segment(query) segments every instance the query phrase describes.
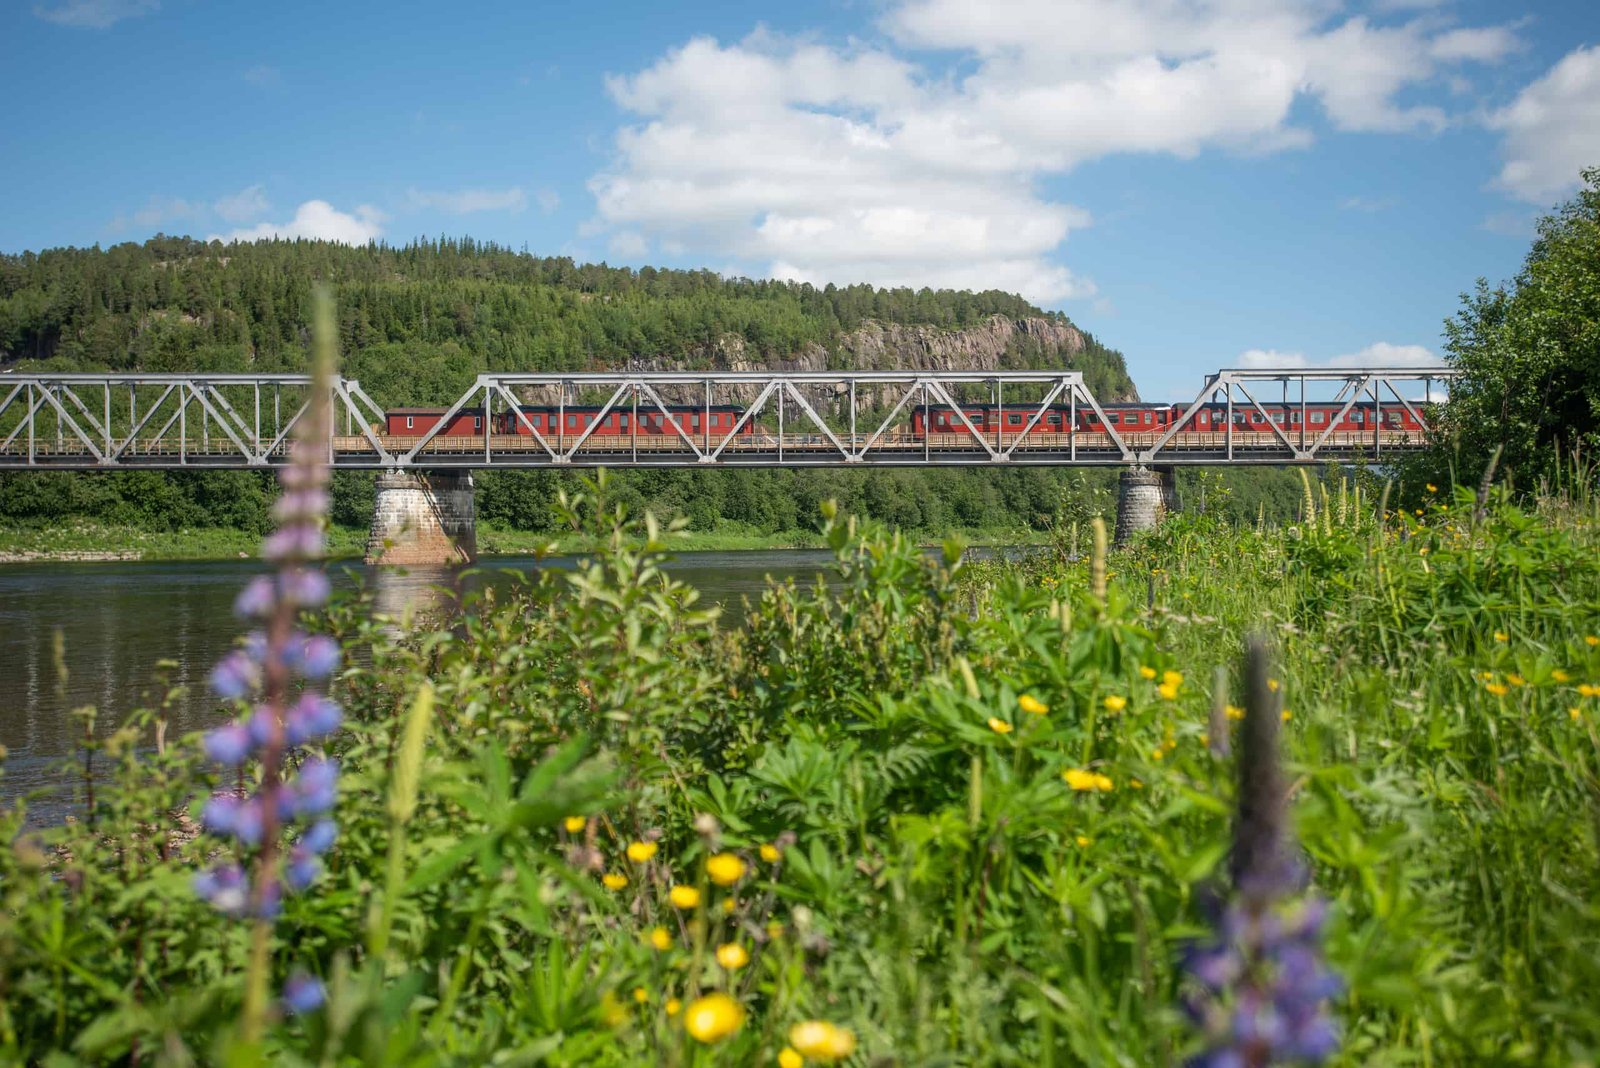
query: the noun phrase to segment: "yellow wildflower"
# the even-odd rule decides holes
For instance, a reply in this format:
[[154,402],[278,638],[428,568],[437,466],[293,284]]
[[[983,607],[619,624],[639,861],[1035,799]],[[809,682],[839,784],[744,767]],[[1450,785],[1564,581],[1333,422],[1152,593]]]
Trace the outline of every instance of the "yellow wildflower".
[[1049,707],[1030,695],[1024,694],[1018,700],[1018,704],[1022,711],[1032,714],[1041,715],[1048,713]]
[[619,891],[627,886],[629,881],[626,875],[619,873],[608,872],[602,876],[602,882],[607,889],[614,891]]
[[1062,777],[1072,790],[1080,792],[1096,790],[1096,773],[1082,769],[1074,768],[1063,772]]
[[564,823],[565,829],[570,833],[577,833],[581,831],[585,828],[587,822],[586,817],[580,816],[570,816],[565,818]]
[[1425,485],[1428,493],[1437,493],[1437,488],[1433,483],[1429,483]]
[[725,914],[730,914],[737,910],[738,903],[735,898],[730,897],[723,900],[722,905],[722,909]]
[[1568,714],[1570,719],[1575,722],[1580,719],[1581,713],[1580,707],[1573,706],[1568,708]]
[[1147,680],[1152,680],[1156,678],[1157,674],[1156,670],[1152,667],[1140,665],[1139,672],[1142,677]]
[[1486,689],[1492,694],[1496,696],[1505,696],[1509,691],[1509,687],[1504,684],[1491,682],[1486,684]]
[[853,1032],[825,1021],[811,1020],[794,1025],[789,1032],[789,1044],[805,1057],[824,1062],[834,1062],[848,1057],[856,1049],[856,1040]]
[[653,948],[659,951],[665,951],[671,947],[672,943],[671,933],[664,927],[658,926],[649,931],[648,939]]
[[1169,670],[1162,673],[1162,684],[1166,686],[1170,686],[1175,688],[1181,685],[1184,680],[1183,675],[1177,671]]
[[777,863],[781,857],[781,853],[775,844],[767,843],[762,843],[759,848],[759,855],[764,862],[771,863]]
[[1244,717],[1244,708],[1229,704],[1225,706],[1225,714],[1228,719],[1233,720],[1242,720]]
[[681,1011],[682,1003],[680,999],[676,997],[671,997],[665,1002],[664,1007],[666,1013],[669,1017],[675,1016]]
[[633,991],[633,997],[636,1002],[640,1004],[645,1004],[648,1000],[648,991],[642,986],[638,986]]
[[1493,631],[1493,640],[1496,642],[1503,643],[1508,642],[1509,638],[1508,634],[1502,631]]
[[1577,687],[1579,694],[1584,697],[1600,697],[1600,685],[1584,683]]
[[726,970],[733,971],[743,967],[749,963],[749,955],[742,945],[735,943],[726,943],[717,948],[715,955],[718,964]]
[[999,734],[1005,734],[1010,733],[1013,729],[1011,724],[996,717],[990,717],[988,720],[988,725],[990,729]]
[[1570,681],[1571,677],[1569,673],[1561,669],[1556,669],[1552,671],[1551,678],[1558,683],[1565,683]]
[[1178,695],[1178,685],[1164,682],[1157,687],[1160,697],[1169,700],[1175,700]]
[[697,888],[680,884],[672,886],[669,892],[669,899],[674,907],[684,910],[692,909],[698,906],[701,900],[701,893]]
[[622,1026],[627,1021],[627,1012],[624,1005],[618,1000],[612,991],[606,990],[600,1000],[599,1010],[602,1022],[607,1026],[614,1028]]
[[786,1046],[778,1053],[777,1060],[778,1068],[804,1068],[804,1058],[800,1053],[791,1047]]
[[1082,835],[1078,835],[1076,838],[1076,844],[1081,848],[1085,848],[1090,845],[1092,840],[1088,836]]
[[1127,701],[1125,697],[1113,694],[1104,697],[1104,705],[1107,710],[1111,712],[1116,713],[1123,711],[1126,707]]
[[1274,678],[1269,678],[1267,681],[1267,686],[1270,692],[1277,692],[1280,687],[1280,681]]
[[1143,789],[1144,785],[1141,780],[1132,777],[1129,781],[1130,787],[1134,789]]
[[1494,676],[1492,671],[1482,671],[1478,677],[1483,681],[1491,681]]
[[707,872],[712,882],[724,887],[730,886],[738,882],[746,874],[747,866],[743,859],[732,853],[719,853],[709,858],[706,863]]
[[1507,681],[1514,686],[1521,686],[1525,685],[1525,679],[1519,674],[1511,673],[1506,676]]
[[1109,792],[1113,790],[1114,786],[1113,781],[1106,775],[1099,773],[1094,773],[1094,788],[1101,792]]
[[1593,647],[1600,646],[1600,636],[1592,635],[1586,635],[1584,639],[1585,642],[1588,646]]
[[1281,711],[1281,718],[1282,722],[1289,722],[1292,717],[1292,712],[1286,708]]
[[1165,749],[1158,747],[1152,751],[1152,758],[1157,761],[1163,760],[1165,755]]
[[708,1044],[723,1040],[740,1030],[745,1020],[745,1009],[726,993],[715,992],[696,999],[688,1005],[684,1015],[684,1028],[697,1041]]
[[659,848],[657,843],[651,842],[635,841],[627,845],[626,854],[630,860],[639,863],[647,862],[657,854]]

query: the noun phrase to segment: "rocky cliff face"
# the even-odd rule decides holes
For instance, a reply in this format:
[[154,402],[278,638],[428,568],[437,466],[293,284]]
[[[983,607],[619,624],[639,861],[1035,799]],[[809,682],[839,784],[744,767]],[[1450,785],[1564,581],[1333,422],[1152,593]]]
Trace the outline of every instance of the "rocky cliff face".
[[[630,361],[624,369],[642,372],[667,372],[687,369],[729,371],[927,370],[950,371],[980,371],[1036,369],[1100,369],[1080,365],[1088,343],[1083,333],[1065,321],[1042,317],[1015,319],[995,314],[980,325],[952,330],[923,325],[869,322],[841,336],[832,348],[811,342],[790,358],[772,360],[752,352],[742,336],[726,335],[692,360],[653,358]],[[1097,394],[1102,401],[1137,399],[1137,393],[1130,388]],[[754,391],[734,391],[730,398],[745,402],[753,398]],[[1125,370],[1117,358],[1114,377],[1125,382]]]

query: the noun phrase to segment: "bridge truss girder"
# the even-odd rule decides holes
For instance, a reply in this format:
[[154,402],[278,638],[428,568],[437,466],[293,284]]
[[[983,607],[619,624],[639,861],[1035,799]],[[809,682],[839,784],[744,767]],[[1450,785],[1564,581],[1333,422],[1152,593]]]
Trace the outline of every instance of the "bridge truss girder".
[[[1226,370],[1211,375],[1178,424],[1209,403],[1223,404],[1229,416],[1223,432],[1203,435],[1175,429],[1155,433],[1118,429],[1077,371],[705,372],[480,375],[428,432],[404,439],[385,433],[383,411],[354,380],[338,378],[329,386],[334,422],[328,457],[335,467],[376,469],[613,466],[862,466],[1304,464],[1363,455],[1373,459],[1422,444],[1398,438],[1381,425],[1384,405],[1402,408],[1424,426],[1427,414],[1401,388],[1449,381],[1455,373],[1443,368]],[[293,430],[305,412],[311,383],[304,375],[178,374],[0,376],[0,469],[235,468],[271,467],[285,462]],[[1325,431],[1274,423],[1258,396],[1264,383],[1280,383],[1283,406],[1293,391],[1303,415],[1308,403],[1341,405],[1340,416],[1369,397],[1376,415],[1370,441]],[[934,408],[951,413],[952,429],[914,435],[901,431],[918,408],[926,431]],[[463,436],[445,433],[457,414],[481,409],[483,433]],[[1234,406],[1266,416],[1269,434],[1234,430]],[[711,414],[731,398],[742,411],[733,426],[713,432]],[[540,429],[521,408],[528,403],[557,412],[557,430]],[[980,429],[964,410],[976,406],[999,408],[998,429]],[[614,412],[627,414],[628,434],[596,434],[600,420]],[[594,415],[586,429],[568,435],[567,410],[580,405]],[[1079,411],[1092,411],[1102,430],[1084,431],[1077,426]],[[668,432],[641,435],[641,412]],[[700,414],[693,428],[682,426],[674,414]],[[1337,392],[1308,402],[1308,386]],[[495,434],[498,414],[513,432]]]

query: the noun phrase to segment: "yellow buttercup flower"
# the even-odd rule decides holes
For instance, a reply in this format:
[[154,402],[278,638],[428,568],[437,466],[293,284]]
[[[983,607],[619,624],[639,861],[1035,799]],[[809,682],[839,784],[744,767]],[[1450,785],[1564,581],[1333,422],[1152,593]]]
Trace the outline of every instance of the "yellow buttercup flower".
[[672,886],[669,892],[669,899],[674,907],[684,910],[692,909],[698,906],[701,900],[701,893],[697,888],[681,884]]
[[1570,681],[1571,677],[1569,673],[1561,669],[1554,669],[1551,674],[1553,681],[1560,683],[1565,683]]
[[630,860],[639,863],[647,862],[657,854],[659,848],[657,843],[640,841],[634,841],[627,846],[626,854]]
[[1286,708],[1281,711],[1281,720],[1284,722],[1289,722],[1292,717],[1292,712]]
[[1243,720],[1245,713],[1244,708],[1230,704],[1225,706],[1225,716],[1231,720]]
[[1498,630],[1493,633],[1493,640],[1502,643],[1509,641],[1509,637],[1507,633]]
[[614,891],[618,891],[626,887],[629,881],[626,875],[619,873],[608,872],[602,876],[602,882],[607,889]]
[[810,1020],[794,1025],[789,1032],[789,1044],[805,1057],[824,1062],[834,1062],[848,1057],[856,1049],[856,1040],[852,1031],[822,1020]]
[[1022,711],[1032,714],[1041,715],[1048,713],[1050,708],[1030,695],[1023,694],[1017,701]]
[[1013,730],[1013,726],[1009,723],[996,717],[990,717],[988,720],[988,725],[990,729],[999,734],[1008,734]]
[[745,1009],[726,993],[715,992],[696,999],[690,1003],[684,1013],[684,1028],[697,1041],[708,1044],[718,1042],[739,1031],[745,1020]]
[[1437,486],[1429,482],[1426,486],[1427,491],[1431,494],[1437,492]]
[[1600,685],[1584,683],[1579,685],[1577,688],[1580,695],[1587,698],[1600,696]]
[[1177,671],[1169,670],[1162,673],[1162,684],[1168,686],[1177,687],[1181,685],[1184,680],[1183,675]]
[[586,817],[580,816],[570,816],[565,818],[564,823],[565,829],[570,833],[577,833],[581,831],[585,828],[587,821]]
[[1115,713],[1123,711],[1126,707],[1127,703],[1127,699],[1122,696],[1113,694],[1105,697],[1103,702],[1106,709],[1111,712]]
[[1600,646],[1600,636],[1592,635],[1586,635],[1584,639],[1585,642],[1588,646],[1593,647]]
[[1170,683],[1164,682],[1157,687],[1158,692],[1163,699],[1170,700],[1175,700],[1178,695],[1178,685]]
[[1514,686],[1521,686],[1525,685],[1525,679],[1519,674],[1511,673],[1506,676],[1507,682]]
[[735,898],[730,897],[723,900],[722,905],[722,909],[725,914],[730,914],[737,910],[738,903]]
[[1094,788],[1101,792],[1109,792],[1113,790],[1114,786],[1113,781],[1106,775],[1099,773],[1094,773]]
[[664,927],[656,926],[649,932],[648,939],[653,948],[659,951],[665,951],[671,947],[672,943],[671,933]]
[[1147,680],[1152,680],[1156,678],[1157,674],[1156,670],[1152,667],[1141,665],[1139,668],[1139,672],[1142,677]]
[[1163,760],[1165,755],[1165,749],[1158,747],[1152,751],[1152,758],[1157,761]]
[[725,969],[731,971],[744,967],[749,961],[749,955],[743,946],[737,943],[726,943],[718,947],[715,953],[715,958],[718,964]]
[[670,1017],[675,1016],[681,1011],[682,1003],[680,999],[676,997],[672,997],[665,1002],[664,1007],[666,1014]]
[[764,862],[771,863],[777,863],[781,857],[781,853],[777,846],[771,843],[762,843],[759,848],[759,855]]
[[709,858],[706,863],[707,873],[713,883],[725,887],[736,884],[746,873],[747,866],[744,860],[732,853],[719,853]]
[[640,1004],[645,1004],[648,1000],[648,991],[642,986],[638,986],[633,991],[633,997],[636,1002]]
[[1496,696],[1505,696],[1509,691],[1509,687],[1504,684],[1491,682],[1486,684],[1487,691]]
[[1270,692],[1277,692],[1280,687],[1280,681],[1274,678],[1269,678],[1267,681],[1267,686]]
[[1096,789],[1096,778],[1095,773],[1082,769],[1073,768],[1062,772],[1062,778],[1073,791],[1084,792]]
[[1134,778],[1129,781],[1130,787],[1134,789],[1143,789],[1144,785],[1141,780]]
[[777,1060],[778,1068],[804,1068],[804,1058],[800,1053],[791,1047],[786,1046],[778,1053]]
[[1580,708],[1576,706],[1573,706],[1568,709],[1569,718],[1573,721],[1578,721],[1581,716],[1581,712]]
[[1078,835],[1075,840],[1077,845],[1081,848],[1084,848],[1090,845],[1092,840],[1088,836],[1082,835]]

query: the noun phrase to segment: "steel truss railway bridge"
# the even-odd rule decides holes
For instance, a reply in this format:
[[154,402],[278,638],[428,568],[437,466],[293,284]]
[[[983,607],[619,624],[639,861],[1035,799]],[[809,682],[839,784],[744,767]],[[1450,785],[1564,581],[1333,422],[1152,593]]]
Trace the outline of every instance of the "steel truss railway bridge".
[[[1456,373],[1448,368],[1226,369],[1209,376],[1168,427],[1115,421],[1076,371],[708,372],[482,374],[428,431],[406,436],[388,433],[384,410],[351,378],[329,383],[334,427],[327,444],[332,467],[381,471],[371,556],[414,562],[471,555],[471,471],[489,468],[1073,465],[1122,467],[1124,511],[1159,513],[1170,498],[1170,468],[1180,465],[1276,465],[1383,459],[1422,447],[1426,431],[1396,428],[1399,423],[1428,427],[1429,407]],[[235,469],[281,466],[309,405],[311,384],[304,375],[192,374],[0,374],[0,470]],[[436,526],[445,536],[415,551],[393,551],[394,534],[416,527],[425,543]],[[1207,405],[1224,416],[1221,428],[1195,430],[1190,418]],[[979,427],[963,410],[977,406],[998,408],[997,428]],[[557,416],[554,429],[531,420],[523,405],[548,408]],[[612,412],[628,414],[626,433],[596,431]],[[444,433],[463,412],[479,419],[473,434]],[[735,410],[734,425],[713,430],[712,413]],[[932,426],[929,410],[952,412],[953,426]],[[919,408],[931,433],[913,432],[913,417]],[[1077,416],[1091,412],[1099,429],[1082,429]],[[565,418],[569,408],[587,413],[587,421]],[[1120,516],[1131,527],[1145,525],[1138,515]]]

